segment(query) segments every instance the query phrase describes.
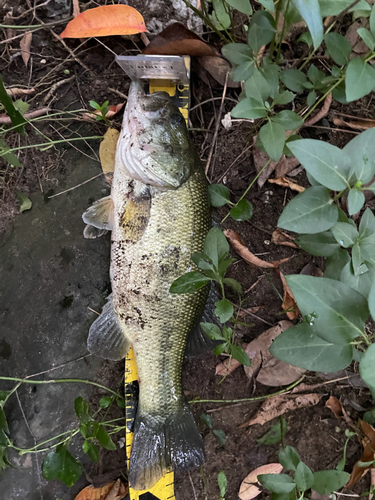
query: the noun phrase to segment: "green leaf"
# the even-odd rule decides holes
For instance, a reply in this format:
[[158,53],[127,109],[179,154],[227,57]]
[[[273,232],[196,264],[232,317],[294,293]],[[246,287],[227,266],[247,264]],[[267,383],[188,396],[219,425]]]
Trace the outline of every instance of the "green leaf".
[[310,91],[307,97],[307,104],[310,108],[315,103],[317,96],[316,92],[317,91],[313,90],[311,91]]
[[295,112],[288,110],[283,110],[278,113],[272,117],[272,121],[278,123],[286,130],[293,130],[299,128],[304,122],[303,118],[299,117]]
[[263,103],[257,101],[253,98],[247,97],[239,102],[236,106],[232,109],[231,114],[234,118],[243,118],[254,119],[266,117],[268,112]]
[[232,208],[230,212],[230,216],[234,219],[238,221],[245,221],[251,219],[251,218],[253,214],[253,207],[251,203],[247,200],[246,199],[242,199]]
[[22,166],[16,155],[11,151],[9,151],[10,147],[4,140],[0,138],[0,157],[4,158],[11,166],[21,167]]
[[334,470],[325,470],[323,471],[319,471],[314,473],[314,482],[313,489],[321,495],[326,495],[338,490],[341,488],[349,481],[350,475],[346,472]]
[[361,239],[364,238],[371,236],[375,233],[375,217],[371,210],[367,207],[366,209],[362,216],[359,226],[359,235]]
[[324,275],[324,277],[336,280],[340,280],[341,273],[346,264],[351,260],[349,255],[347,251],[341,248],[340,248],[331,256],[327,258],[326,263],[326,269]]
[[312,234],[302,234],[298,236],[295,241],[302,249],[306,251],[312,255],[317,256],[328,257],[333,255],[339,249],[339,245],[336,240],[331,231],[327,231],[325,232],[319,233],[311,235]]
[[69,452],[66,445],[61,444],[55,449],[57,451],[48,453],[44,460],[42,472],[45,479],[49,481],[57,478],[69,487],[73,486],[81,475],[83,470],[82,466],[79,461],[72,456]]
[[0,445],[1,447],[10,445],[9,444],[9,438],[8,438],[7,434],[9,434],[9,430],[6,415],[3,409],[0,409]]
[[306,75],[302,71],[294,69],[289,69],[282,71],[280,78],[281,80],[286,86],[288,88],[294,92],[303,92],[305,89],[305,85],[308,81]]
[[336,240],[341,246],[345,248],[349,248],[353,246],[356,242],[358,238],[359,234],[356,228],[350,224],[345,222],[337,222],[331,229],[333,235]]
[[347,159],[342,150],[326,142],[312,139],[303,139],[288,143],[288,147],[309,173],[321,184],[332,190],[340,191],[349,187],[348,180],[349,167],[347,163]]
[[363,192],[353,188],[349,191],[348,196],[348,209],[349,215],[353,215],[360,211],[362,208],[365,202],[365,197],[363,193]]
[[292,291],[302,315],[305,316],[315,312],[316,316],[314,324],[314,329],[320,337],[329,342],[341,345],[350,343],[353,339],[363,336],[365,320],[367,320],[369,313],[367,305],[367,300],[360,294],[354,290],[349,288],[343,283],[331,279],[300,275],[288,275],[286,280]]
[[247,44],[235,43],[230,43],[221,48],[221,50],[224,57],[226,58],[233,64],[239,65],[245,62],[253,60],[253,54],[251,48]]
[[232,74],[231,74],[233,82],[234,81],[241,81],[246,80],[252,76],[254,72],[255,68],[255,64],[253,60],[249,60],[251,61],[246,61],[242,63],[232,70]]
[[245,366],[251,366],[251,361],[249,357],[246,352],[245,352],[241,346],[234,345],[232,344],[230,348],[230,353],[237,361]]
[[226,439],[226,435],[224,431],[220,429],[214,429],[212,432],[216,437],[220,445],[220,446],[224,446],[227,438]]
[[323,25],[319,2],[318,0],[291,0],[292,5],[297,9],[300,14],[307,24],[313,40],[314,49],[318,49],[323,40]]
[[103,408],[108,408],[111,404],[113,400],[112,401],[112,397],[107,396],[103,396],[99,401],[99,406]]
[[25,103],[22,99],[18,99],[13,103],[15,108],[20,111],[20,112],[23,116],[28,110],[30,106],[26,101]]
[[23,193],[19,192],[17,193],[17,197],[20,202],[20,210],[19,212],[21,213],[27,210],[31,209],[32,205],[32,201]]
[[344,37],[338,33],[331,32],[326,34],[324,38],[327,48],[329,54],[333,61],[340,66],[346,65],[349,61],[350,56],[352,48],[350,42]]
[[[351,0],[319,0],[321,12],[322,17],[333,16],[337,16],[354,2]],[[369,6],[366,0],[360,0],[360,2],[350,8],[348,12],[353,12],[354,10],[361,9],[368,9]]]
[[220,471],[218,475],[218,483],[222,499],[224,499],[227,487],[227,479],[225,474],[224,471]]
[[225,340],[221,331],[219,327],[216,325],[212,323],[200,323],[200,326],[205,334],[211,339],[220,341]]
[[212,0],[214,10],[211,19],[215,23],[219,30],[224,30],[228,29],[231,25],[231,19],[224,4],[224,0]]
[[307,491],[313,486],[314,482],[314,477],[312,472],[308,466],[304,462],[300,461],[296,469],[294,478],[298,489],[302,491]]
[[205,425],[210,429],[212,429],[214,425],[214,420],[210,415],[203,413],[200,416],[200,418]]
[[219,355],[223,353],[223,352],[228,353],[229,345],[229,343],[227,342],[225,342],[219,345],[215,348],[213,353],[218,356]]
[[365,131],[360,134],[353,139],[343,148],[343,152],[348,158],[351,166],[349,176],[351,184],[352,186],[356,181],[360,181],[363,183],[367,183],[371,180],[375,173],[375,129],[373,128]]
[[94,443],[90,443],[87,453],[92,461],[96,463],[100,462],[99,461],[99,448]]
[[349,62],[346,72],[346,76],[345,80],[346,84],[346,100],[349,102],[359,99],[372,91],[374,87],[375,73],[375,69],[369,64],[357,56]]
[[257,0],[264,8],[272,12],[273,14],[275,11],[275,7],[273,1],[274,0]]
[[265,11],[258,10],[252,17],[249,28],[248,33],[248,44],[257,54],[263,45],[267,45],[273,38],[276,30],[275,21],[271,14]]
[[357,276],[353,271],[351,262],[348,262],[342,270],[340,277],[340,281],[362,294],[364,297],[368,298],[371,290],[372,284],[374,280],[375,274],[375,269],[372,267],[365,272],[361,274],[358,269]]
[[282,426],[280,420],[276,424],[272,426],[270,430],[265,433],[262,437],[255,441],[259,444],[270,445],[275,444],[281,441],[284,436],[285,436],[287,428],[287,423],[284,417],[282,415]]
[[360,28],[356,30],[358,31],[357,32],[367,46],[370,50],[374,50],[375,44],[375,40],[373,35],[370,31],[365,28]]
[[279,82],[280,70],[281,72],[280,66],[274,63],[267,57],[263,57],[262,61],[262,65],[259,69],[260,73],[266,80],[269,87],[269,96],[273,99],[278,92],[279,88]]
[[228,259],[222,260],[219,265],[219,270],[218,268],[219,274],[220,276],[224,276],[228,267],[233,263],[237,261],[236,260],[235,258],[230,258]]
[[240,294],[242,293],[242,287],[240,283],[236,280],[231,278],[224,278],[223,280],[223,284],[230,287],[236,292]]
[[245,83],[245,90],[247,97],[255,99],[257,102],[262,103],[270,96],[271,92],[271,88],[266,79],[259,70],[255,70],[253,75]]
[[310,234],[319,233],[329,229],[337,222],[338,211],[330,196],[330,191],[322,186],[315,186],[307,189],[292,199],[285,208],[278,221],[278,226],[284,229],[296,232]]
[[91,408],[89,403],[81,397],[79,397],[75,399],[74,405],[76,414],[81,424],[82,423],[87,423],[93,420],[92,417]]
[[210,199],[212,207],[220,207],[226,204],[230,201],[230,196],[229,189],[225,186],[222,184],[212,184],[208,187],[209,191]]
[[250,16],[251,15],[253,11],[249,0],[225,0],[225,1],[228,5],[242,13]]
[[275,493],[287,493],[292,491],[295,489],[296,485],[292,478],[285,474],[261,474],[257,476],[258,481],[266,488]]
[[198,290],[207,284],[210,280],[210,278],[197,271],[192,271],[194,272],[189,272],[176,279],[172,284],[168,292],[172,293],[181,294],[192,293]]
[[284,128],[280,125],[271,121],[267,121],[269,122],[262,127],[259,132],[259,137],[263,145],[266,152],[271,159],[277,162],[282,156],[285,142],[285,132]]
[[3,446],[0,446],[0,471],[4,470],[8,467],[11,467],[11,465],[7,457],[7,448]]
[[26,123],[26,121],[22,115],[19,110],[16,109],[10,96],[8,95],[4,86],[2,77],[0,74],[0,101],[4,107],[8,116],[11,118],[12,124],[15,128],[14,131],[23,134],[24,132],[24,126]]
[[290,470],[295,471],[297,467],[300,462],[300,458],[298,453],[294,448],[290,446],[285,446],[287,447],[280,448],[278,454],[278,460],[285,470]]
[[278,94],[276,94],[273,101],[273,105],[284,105],[289,103],[292,102],[295,96],[295,94],[289,91],[283,91],[282,93]]
[[117,402],[118,407],[124,409],[126,407],[126,403],[124,398],[117,398],[116,402]]
[[211,228],[206,237],[204,245],[204,251],[210,258],[216,268],[218,268],[220,262],[228,255],[229,251],[229,245],[226,238],[223,233],[219,228],[213,227],[215,228]]
[[351,363],[353,349],[350,344],[341,345],[323,340],[316,332],[315,324],[301,323],[288,329],[280,334],[274,341],[269,350],[272,355],[281,360],[293,365],[307,370],[316,371],[324,373],[334,372],[345,368]]
[[116,446],[115,444],[102,425],[100,425],[98,431],[96,435],[96,437],[98,440],[100,445],[104,448],[110,450],[116,450]]
[[374,369],[375,361],[375,344],[371,344],[363,356],[360,362],[359,368],[359,372],[362,379],[371,390],[375,392],[375,373]]
[[311,35],[309,31],[302,33],[300,37],[298,39],[299,42],[303,42],[306,43],[310,48],[313,44],[313,41]]
[[364,421],[371,425],[373,425],[375,422],[375,408],[372,408],[372,409],[364,413],[363,418]]
[[215,313],[218,318],[219,316],[220,322],[224,324],[226,322],[233,316],[233,312],[234,312],[233,306],[227,299],[223,298],[215,304]]
[[315,87],[319,86],[324,78],[325,78],[325,74],[321,71],[313,64],[311,64],[309,69],[307,73],[308,77]]

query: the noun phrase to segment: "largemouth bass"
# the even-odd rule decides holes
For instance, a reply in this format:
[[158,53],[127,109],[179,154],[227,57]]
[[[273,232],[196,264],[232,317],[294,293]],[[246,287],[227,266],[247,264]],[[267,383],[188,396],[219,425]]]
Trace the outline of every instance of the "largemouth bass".
[[94,237],[112,229],[110,270],[112,293],[101,314],[90,328],[88,346],[91,352],[110,359],[120,359],[126,356],[129,346],[133,345],[139,376],[139,401],[135,424],[129,471],[129,481],[133,489],[140,490],[151,488],[169,470],[187,470],[200,466],[204,460],[203,442],[189,407],[185,401],[181,385],[181,371],[187,336],[201,318],[208,295],[207,287],[192,294],[178,295],[170,294],[169,289],[174,280],[195,267],[191,259],[191,253],[203,251],[204,240],[211,225],[207,184],[200,160],[190,141],[184,119],[166,92],[145,95],[140,82],[132,82],[116,152],[115,171],[110,195],[96,203],[82,215],[86,224],[85,237]]

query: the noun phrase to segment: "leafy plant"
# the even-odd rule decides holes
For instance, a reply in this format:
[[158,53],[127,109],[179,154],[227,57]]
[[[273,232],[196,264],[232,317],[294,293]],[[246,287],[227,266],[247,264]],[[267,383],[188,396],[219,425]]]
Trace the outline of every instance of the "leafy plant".
[[102,120],[106,122],[107,123],[109,123],[107,118],[106,116],[109,110],[109,101],[107,100],[101,105],[100,105],[95,101],[90,99],[89,103],[91,107],[97,111],[97,114],[96,112],[92,112],[97,122]]
[[[238,293],[242,293],[242,288],[238,281],[231,278],[226,278],[225,275],[228,268],[236,259],[228,258],[229,249],[229,245],[224,235],[220,229],[214,227],[208,233],[205,240],[203,253],[196,253],[191,256],[192,260],[200,271],[189,271],[174,281],[170,288],[170,293],[182,294],[189,293],[193,293],[206,285],[211,281],[217,282],[220,287],[223,298],[215,303],[215,313],[222,324],[233,319],[234,309],[232,303],[226,298],[224,285],[228,286]],[[225,352],[247,366],[250,366],[250,360],[248,356],[241,347],[234,344],[234,333],[232,329],[224,326],[221,330],[217,325],[210,323],[201,323],[202,328],[209,338],[223,342],[215,348],[215,354],[221,354]]]
[[200,416],[200,418],[205,425],[210,429],[217,439],[220,446],[224,446],[224,445],[226,441],[226,436],[225,432],[221,429],[214,429],[215,423],[214,424],[214,420],[210,415],[203,413]]
[[210,184],[209,187],[210,200],[213,207],[220,207],[228,204],[233,207],[229,213],[232,218],[238,221],[245,221],[251,219],[253,212],[253,207],[251,203],[247,200],[243,198],[235,204],[230,201],[230,196],[229,189],[222,184]]
[[219,473],[217,478],[220,491],[220,500],[225,500],[225,496],[227,488],[227,478],[224,472],[224,471],[219,472]]

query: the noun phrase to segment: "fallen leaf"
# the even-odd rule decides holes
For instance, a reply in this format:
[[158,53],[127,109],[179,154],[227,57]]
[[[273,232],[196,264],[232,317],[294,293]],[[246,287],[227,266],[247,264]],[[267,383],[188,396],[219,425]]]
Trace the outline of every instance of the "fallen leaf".
[[366,27],[367,19],[361,18],[350,24],[350,25],[345,35],[345,37],[350,43],[352,47],[352,55],[363,55],[367,54],[369,49],[365,43],[359,35],[357,31],[359,28]]
[[313,117],[306,121],[304,123],[302,126],[305,127],[313,125],[319,121],[323,118],[327,116],[332,102],[332,93],[330,92],[325,99],[324,103],[322,107]]
[[291,320],[296,319],[300,313],[296,302],[293,294],[288,284],[287,283],[283,274],[279,269],[276,269],[277,273],[278,273],[283,285],[283,291],[284,289],[282,307],[286,312],[287,317]]
[[207,56],[217,56],[216,52],[202,39],[195,33],[188,29],[182,23],[175,22],[167,27],[152,40],[142,53],[148,55],[186,55],[198,57]]
[[323,272],[312,262],[307,263],[300,272],[299,274],[304,275],[318,277],[323,277]]
[[[108,106],[108,110],[105,116],[108,119],[110,119],[122,109],[125,103],[126,102],[124,102],[117,105],[112,105]],[[94,110],[96,111],[82,113],[81,116],[84,120],[91,121],[96,121],[96,116],[94,115],[101,116],[101,111],[99,110]]]
[[325,406],[331,410],[334,414],[336,418],[339,418],[343,416],[343,411],[341,403],[336,397],[332,396],[330,396],[330,398],[326,401]]
[[239,427],[242,428],[257,424],[263,425],[265,423],[287,412],[302,408],[314,406],[319,403],[324,394],[309,393],[311,394],[297,395],[289,395],[277,396],[266,400],[253,418]]
[[28,95],[29,95],[35,92],[35,90],[34,88],[28,89],[24,89],[13,87],[15,88],[7,88],[6,91],[9,96]]
[[362,442],[364,449],[363,453],[359,461],[354,465],[349,481],[346,486],[346,487],[350,488],[357,483],[370,468],[373,468],[373,466],[365,467],[357,465],[360,462],[371,462],[375,459],[375,455],[373,450],[375,449],[375,429],[365,421],[361,420],[361,428],[365,436]]
[[245,246],[240,237],[235,231],[229,229],[224,231],[224,234],[227,238],[238,255],[240,255],[242,259],[251,264],[261,268],[278,268],[282,263],[286,262],[291,258],[287,258],[276,261],[267,262],[262,260],[257,257]]
[[279,177],[275,179],[268,179],[268,182],[276,184],[281,186],[290,188],[291,189],[300,193],[304,192],[305,188],[297,184],[285,177]]
[[20,43],[20,47],[23,61],[26,67],[30,58],[30,50],[32,39],[32,32],[28,32],[24,34],[24,35],[21,39]]
[[32,208],[32,201],[23,193],[22,192],[18,192],[17,195],[17,197],[20,203],[20,209],[19,213],[21,213]]
[[[256,373],[261,365],[263,355],[267,354],[269,346],[278,335],[293,325],[290,321],[283,320],[273,327],[263,332],[255,339],[248,344],[243,344],[242,347],[251,359],[252,363],[251,367],[246,367],[245,372],[248,377],[251,378],[254,372]],[[216,375],[224,376],[231,373],[242,364],[233,359],[226,359],[224,362],[220,363],[216,366]]]
[[367,129],[375,127],[375,120],[362,120],[350,121],[346,122],[343,120],[338,118],[334,118],[333,123],[337,126],[351,128],[355,130],[367,130]]
[[115,35],[129,35],[147,31],[142,15],[135,9],[127,5],[110,5],[102,6],[87,10],[79,15],[69,22],[65,29],[60,36],[62,38],[82,38],[97,37]]
[[[226,75],[230,70],[231,68],[230,64],[224,59],[218,56],[203,56],[198,58],[198,62],[219,84],[223,86],[225,85]],[[235,82],[228,77],[227,86],[231,88],[240,88],[240,82]]]
[[75,500],[121,500],[128,492],[128,487],[123,484],[119,478],[116,482],[111,482],[101,487],[97,488],[90,486],[85,487],[75,498]]
[[275,166],[275,173],[277,178],[282,177],[283,177],[297,167],[300,163],[298,159],[294,157],[287,157],[283,154],[282,156]]
[[260,486],[257,480],[258,475],[265,474],[278,474],[282,472],[283,466],[279,463],[271,463],[259,467],[252,471],[248,475],[242,482],[240,486],[239,493],[239,498],[242,500],[251,500],[257,496],[262,490],[256,485]]
[[272,237],[271,240],[273,244],[287,246],[293,248],[300,248],[293,242],[295,238],[285,233],[279,229],[277,229],[272,233]]
[[109,128],[105,134],[103,139],[100,144],[99,151],[99,155],[103,172],[106,174],[109,173],[114,172],[115,166],[115,159],[116,149],[118,138],[120,133],[117,129]]
[[[269,160],[267,153],[263,152],[256,145],[256,135],[253,138],[253,159],[255,168],[258,174]],[[268,165],[265,169],[259,176],[257,180],[257,183],[260,188],[262,187],[275,169],[277,163],[271,160]]]

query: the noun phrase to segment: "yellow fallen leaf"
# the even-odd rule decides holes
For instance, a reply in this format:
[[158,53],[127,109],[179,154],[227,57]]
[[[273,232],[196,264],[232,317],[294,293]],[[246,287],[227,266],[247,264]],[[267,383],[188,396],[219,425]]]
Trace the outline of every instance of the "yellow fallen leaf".
[[128,491],[128,487],[123,484],[119,478],[117,481],[113,481],[103,486],[98,488],[94,488],[93,486],[88,486],[83,489],[79,493],[75,498],[75,500],[117,500],[122,498],[126,495]]
[[283,466],[279,463],[271,463],[259,467],[248,474],[248,476],[242,481],[239,492],[239,498],[242,500],[251,500],[261,493],[261,489],[256,485],[260,485],[257,480],[258,475],[263,474],[278,474],[282,472]]
[[109,128],[105,134],[104,138],[100,144],[99,153],[102,169],[105,174],[114,172],[115,166],[115,159],[116,149],[118,138],[120,133],[117,129]]

